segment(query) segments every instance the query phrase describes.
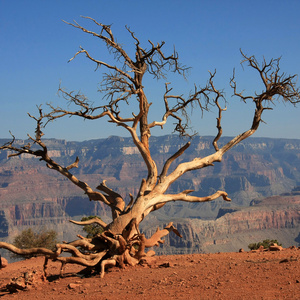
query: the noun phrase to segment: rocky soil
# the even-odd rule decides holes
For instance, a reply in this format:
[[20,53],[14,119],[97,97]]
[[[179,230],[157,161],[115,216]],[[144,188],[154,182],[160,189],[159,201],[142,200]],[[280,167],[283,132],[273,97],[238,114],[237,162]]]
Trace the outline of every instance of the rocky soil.
[[[136,299],[187,299],[300,299],[300,249],[292,248],[279,251],[203,254],[163,256],[159,256],[150,265],[140,265],[123,269],[115,268],[109,269],[102,280],[98,275],[90,277],[82,277],[77,273],[84,268],[76,265],[67,265],[64,278],[58,278],[60,264],[56,262],[50,262],[47,279],[42,277],[43,258],[39,257],[11,264],[0,270],[0,299],[75,299],[79,297],[83,299]],[[19,277],[19,283],[27,281],[26,288],[15,292],[9,292],[8,287],[13,290],[13,286],[11,279]]]

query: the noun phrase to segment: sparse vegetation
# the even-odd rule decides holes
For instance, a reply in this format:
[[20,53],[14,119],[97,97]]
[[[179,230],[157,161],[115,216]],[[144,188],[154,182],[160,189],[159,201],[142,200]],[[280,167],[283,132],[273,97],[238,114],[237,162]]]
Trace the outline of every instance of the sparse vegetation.
[[[92,238],[97,235],[102,233],[103,231],[103,227],[102,227],[97,223],[91,223],[93,224],[88,224],[83,227],[83,229],[87,234],[86,238]],[[102,220],[99,217],[95,216],[90,216],[86,217],[83,217],[81,220],[82,222],[90,220],[97,218],[100,220]]]
[[264,248],[264,249],[268,249],[271,245],[275,243],[279,246],[282,246],[282,244],[281,244],[276,240],[272,240],[266,239],[261,242],[255,243],[253,243],[249,244],[248,247],[250,250],[255,250],[259,249],[262,245]]
[[[30,227],[29,229],[23,230],[19,235],[14,238],[13,245],[16,247],[20,249],[24,249],[37,248],[41,247],[46,248],[50,250],[54,250],[57,243],[57,232],[53,230],[48,230],[43,229],[38,233],[34,232]],[[23,256],[26,258],[37,256],[38,255],[33,254],[30,254]],[[14,257],[19,256],[18,254],[14,254]]]

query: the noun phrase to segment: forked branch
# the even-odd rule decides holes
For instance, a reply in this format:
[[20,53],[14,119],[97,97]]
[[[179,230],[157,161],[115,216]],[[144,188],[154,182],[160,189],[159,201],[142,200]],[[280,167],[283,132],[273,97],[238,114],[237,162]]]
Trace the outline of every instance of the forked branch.
[[241,53],[244,58],[243,63],[247,62],[249,66],[258,72],[265,88],[259,93],[255,93],[255,96],[244,96],[241,92],[237,92],[237,86],[235,81],[234,74],[230,82],[234,95],[239,98],[245,103],[249,100],[253,101],[255,105],[255,112],[254,114],[251,128],[243,133],[238,135],[221,148],[222,153],[226,152],[234,146],[250,136],[257,130],[262,120],[262,115],[265,110],[271,110],[274,102],[280,100],[284,102],[293,104],[294,105],[300,102],[300,93],[299,88],[296,87],[296,75],[287,75],[283,73],[280,73],[280,58],[276,59],[272,59],[268,62],[264,59],[261,67],[254,56],[247,56],[241,50]]
[[186,149],[191,145],[191,142],[188,142],[173,155],[167,160],[159,177],[160,177],[160,182],[162,181],[167,174],[168,171],[173,161],[183,154]]

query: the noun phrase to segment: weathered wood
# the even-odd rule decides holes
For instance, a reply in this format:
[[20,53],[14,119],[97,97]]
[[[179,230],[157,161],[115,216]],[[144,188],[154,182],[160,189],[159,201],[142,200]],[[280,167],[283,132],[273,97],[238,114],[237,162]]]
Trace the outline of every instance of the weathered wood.
[[[241,51],[243,62],[256,72],[264,87],[262,91],[247,96],[238,91],[234,73],[230,83],[234,96],[246,103],[250,101],[255,104],[254,115],[248,130],[240,133],[220,148],[218,143],[223,133],[222,124],[222,117],[227,108],[227,101],[222,90],[217,89],[214,83],[216,72],[209,73],[209,80],[204,87],[195,86],[188,96],[173,94],[170,82],[165,82],[165,90],[162,100],[165,109],[156,112],[156,116],[160,113],[162,119],[149,122],[149,113],[151,109],[143,84],[144,74],[149,74],[157,79],[164,78],[169,71],[185,76],[188,69],[180,64],[177,52],[167,55],[163,52],[164,41],[156,45],[149,40],[149,47],[142,47],[140,41],[130,29],[125,27],[133,40],[136,54],[132,58],[116,40],[110,25],[104,25],[89,17],[84,17],[99,28],[94,32],[74,22],[67,24],[87,34],[95,37],[106,46],[116,59],[116,64],[109,64],[93,56],[90,51],[81,47],[69,61],[82,54],[98,68],[106,69],[100,90],[105,96],[105,104],[95,105],[80,93],[68,92],[59,86],[59,92],[69,105],[65,107],[48,104],[50,111],[46,113],[38,106],[38,117],[28,115],[36,121],[35,137],[29,135],[29,143],[24,146],[15,146],[15,138],[12,134],[12,141],[1,146],[0,150],[7,150],[11,152],[9,156],[30,155],[45,163],[47,167],[59,173],[84,192],[89,200],[102,202],[110,208],[112,213],[112,221],[108,224],[99,219],[95,219],[83,222],[71,221],[72,223],[83,226],[88,224],[97,223],[105,229],[103,233],[91,239],[79,236],[79,240],[57,244],[55,251],[43,248],[19,249],[8,243],[0,242],[0,247],[21,255],[45,255],[44,269],[46,273],[48,259],[61,261],[61,275],[66,264],[73,263],[96,268],[100,266],[101,278],[105,273],[105,268],[112,266],[137,265],[140,260],[154,254],[145,252],[145,248],[156,246],[164,242],[162,238],[171,232],[181,236],[171,222],[164,229],[159,230],[147,239],[139,230],[139,225],[148,214],[163,207],[167,203],[171,201],[200,202],[212,201],[220,197],[225,201],[231,201],[226,191],[218,191],[213,194],[202,197],[192,196],[192,190],[185,190],[172,194],[168,192],[172,184],[188,172],[214,166],[214,162],[221,162],[224,154],[242,141],[253,135],[259,127],[264,111],[271,108],[274,101],[280,100],[294,105],[300,102],[299,89],[296,85],[296,75],[288,75],[280,72],[279,59],[264,60],[260,65],[254,56],[248,56]],[[141,179],[140,188],[136,195],[130,195],[130,203],[125,204],[126,197],[106,186],[105,180],[94,189],[86,182],[82,181],[71,172],[79,166],[79,157],[73,163],[65,167],[50,157],[47,146],[42,139],[43,129],[50,121],[70,116],[91,120],[105,119],[129,133],[135,146],[143,159],[147,176]],[[174,122],[174,131],[183,136],[190,136],[188,122],[189,108],[197,108],[203,113],[212,109],[217,110],[217,133],[212,142],[215,151],[205,157],[196,157],[192,160],[180,162],[169,172],[171,164],[185,152],[192,141],[187,143],[167,159],[159,176],[157,165],[150,152],[151,130],[156,127],[162,128],[169,120]],[[132,114],[126,115],[121,109],[122,105],[127,103],[132,110]],[[60,256],[64,252],[70,252],[70,257]]]

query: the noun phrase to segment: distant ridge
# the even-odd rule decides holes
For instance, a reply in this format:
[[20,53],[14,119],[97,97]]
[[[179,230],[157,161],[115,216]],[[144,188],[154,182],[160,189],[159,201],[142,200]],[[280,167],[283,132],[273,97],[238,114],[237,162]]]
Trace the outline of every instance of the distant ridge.
[[[211,203],[199,204],[188,204],[180,202],[172,203],[167,205],[152,216],[148,221],[160,224],[167,220],[184,220],[185,224],[189,218],[193,222],[214,220],[220,213],[224,216],[237,213],[233,211],[224,215],[225,210],[238,210],[244,207],[249,207],[251,201],[291,192],[295,187],[300,186],[300,139],[279,139],[254,137],[246,140],[227,153],[221,163],[216,163],[214,167],[192,172],[170,186],[170,192],[176,192],[188,189],[193,189],[195,195],[208,195],[219,189],[226,190],[232,199],[232,204],[217,200]],[[27,156],[15,157],[7,159],[7,152],[0,152],[0,239],[10,239],[24,228],[45,226],[54,228],[59,231],[61,239],[74,239],[78,228],[67,221],[71,218],[78,219],[83,215],[99,215],[105,220],[110,219],[110,212],[103,209],[100,203],[90,203],[80,191],[67,180],[45,166],[38,160]],[[79,178],[83,177],[91,186],[95,187],[105,179],[108,185],[129,199],[128,194],[137,194],[141,179],[147,175],[144,163],[131,139],[126,137],[112,136],[104,139],[97,139],[81,142],[67,141],[59,139],[45,139],[51,156],[64,165],[70,165],[78,155],[80,160],[78,169],[73,169]],[[150,151],[160,170],[165,161],[181,147],[187,141],[173,135],[151,137]],[[198,156],[202,157],[214,151],[211,143],[213,138],[208,136],[201,137],[197,136],[192,140],[192,144],[182,157],[178,158],[177,162],[193,159]],[[230,137],[222,137],[220,144],[225,143]],[[17,143],[26,144],[25,140],[17,140]],[[0,139],[0,144],[4,143],[7,139]]]

